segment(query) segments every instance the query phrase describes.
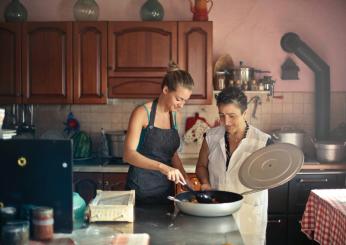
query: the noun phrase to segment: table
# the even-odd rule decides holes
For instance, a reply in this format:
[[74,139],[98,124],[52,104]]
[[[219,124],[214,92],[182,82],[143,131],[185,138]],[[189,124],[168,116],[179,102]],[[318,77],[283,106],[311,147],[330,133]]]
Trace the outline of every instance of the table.
[[305,209],[301,222],[301,230],[311,239],[313,239],[323,245],[346,245],[346,189],[320,189],[316,190],[311,190]]
[[123,222],[101,223],[92,223],[83,229],[74,230],[72,234],[55,234],[53,241],[49,243],[31,242],[30,245],[41,245],[45,244],[54,245],[62,245],[85,244],[89,245],[100,244],[111,244],[111,240],[118,234],[124,233],[137,234],[147,233],[150,237],[150,245],[224,245],[228,244],[235,245],[243,245],[244,243],[238,228],[232,216],[216,217],[201,217],[186,215],[176,210],[172,205],[154,205],[150,206],[135,207],[135,220],[133,223]]

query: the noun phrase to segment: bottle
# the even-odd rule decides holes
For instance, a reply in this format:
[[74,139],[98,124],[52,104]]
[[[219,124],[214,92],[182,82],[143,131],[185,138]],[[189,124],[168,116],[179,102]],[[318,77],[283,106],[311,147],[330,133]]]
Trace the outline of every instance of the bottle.
[[140,12],[141,19],[144,21],[160,21],[163,19],[164,15],[164,10],[161,4],[158,0],[147,0],[142,6]]
[[16,221],[7,222],[2,228],[2,244],[11,245],[29,245],[29,222],[27,221],[18,220]]
[[35,240],[52,240],[54,231],[53,226],[54,222],[53,213],[53,209],[49,207],[39,207],[32,209],[32,215],[33,231],[33,235]]
[[258,86],[258,90],[260,91],[264,91],[264,86],[262,82],[260,82]]
[[256,91],[259,90],[258,87],[256,80],[252,80],[251,85],[251,89],[252,91]]

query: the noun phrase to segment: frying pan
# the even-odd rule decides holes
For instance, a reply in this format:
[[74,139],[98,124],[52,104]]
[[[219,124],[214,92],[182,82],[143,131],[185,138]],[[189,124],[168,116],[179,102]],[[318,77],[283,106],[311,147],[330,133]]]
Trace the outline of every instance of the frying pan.
[[221,191],[206,191],[205,193],[216,199],[220,203],[212,203],[208,204],[204,203],[194,203],[189,201],[195,198],[195,194],[191,192],[187,191],[188,192],[181,192],[174,197],[182,202],[175,201],[176,204],[181,211],[187,214],[198,216],[211,217],[227,216],[239,210],[243,201],[243,196],[239,194],[231,192]]
[[216,199],[219,203],[195,203],[190,201],[196,196],[193,192],[183,192],[176,195],[175,198],[181,201],[175,201],[175,202],[179,209],[184,213],[197,216],[216,217],[229,215],[239,210],[242,204],[244,195],[276,187],[285,183],[292,179],[300,170],[304,161],[304,154],[297,146],[286,143],[277,143],[258,150],[253,153],[244,161],[239,170],[239,179],[242,184],[251,190],[240,194],[231,192],[214,190],[202,192]]

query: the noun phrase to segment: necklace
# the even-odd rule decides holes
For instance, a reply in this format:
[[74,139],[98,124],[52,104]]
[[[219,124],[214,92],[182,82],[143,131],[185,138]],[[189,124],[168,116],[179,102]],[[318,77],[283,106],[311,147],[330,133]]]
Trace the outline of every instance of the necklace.
[[[231,135],[226,131],[224,136],[225,140],[225,148],[227,157],[226,164],[226,171],[227,171],[229,163],[232,153],[232,150],[231,152],[229,144],[229,140],[231,137]],[[243,136],[239,141],[236,142],[238,143],[243,139],[245,139],[247,135],[248,129],[249,131],[249,126],[246,120],[245,123],[246,125]]]

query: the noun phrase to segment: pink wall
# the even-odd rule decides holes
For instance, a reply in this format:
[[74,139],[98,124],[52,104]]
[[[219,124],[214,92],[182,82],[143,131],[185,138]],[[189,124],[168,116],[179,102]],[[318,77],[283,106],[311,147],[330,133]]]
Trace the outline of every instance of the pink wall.
[[[309,68],[294,55],[290,55],[282,50],[280,46],[280,40],[283,34],[290,31],[295,32],[323,59],[331,66],[331,87],[333,91],[346,91],[346,47],[346,32],[344,27],[346,23],[346,0],[228,0],[214,0],[215,5],[210,13],[210,18],[214,23],[214,60],[224,53],[230,54],[235,64],[242,60],[248,65],[259,69],[270,70],[277,83],[276,91],[314,91],[314,75]],[[72,8],[76,0],[20,0],[28,8],[29,16],[29,21],[46,21],[73,20]],[[96,0],[100,7],[100,20],[139,20],[139,8],[146,0]],[[188,0],[160,0],[165,10],[165,20],[192,20]],[[299,80],[293,81],[280,81],[281,65],[289,55],[300,67]],[[2,13],[10,0],[0,0],[0,13]],[[1,14],[1,21],[3,21],[3,14]]]

